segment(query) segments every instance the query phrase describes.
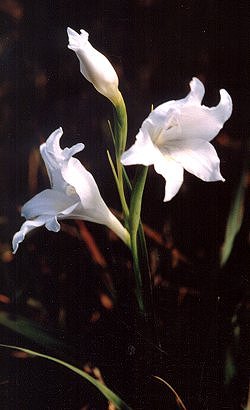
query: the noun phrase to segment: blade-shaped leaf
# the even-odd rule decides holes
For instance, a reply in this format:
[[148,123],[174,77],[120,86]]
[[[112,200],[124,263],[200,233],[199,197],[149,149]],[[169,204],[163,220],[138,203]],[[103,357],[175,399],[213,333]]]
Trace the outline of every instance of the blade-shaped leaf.
[[175,390],[170,384],[160,377],[158,376],[152,376],[157,380],[158,380],[167,386],[172,393],[174,394],[176,401],[177,404],[179,408],[183,410],[187,410],[187,409],[184,404],[182,400],[178,394]]
[[55,337],[50,335],[40,326],[36,323],[19,315],[12,315],[6,312],[2,311],[0,313],[0,325],[1,325],[31,340],[41,346],[59,351],[67,348],[65,344]]
[[224,371],[224,381],[226,385],[229,385],[235,375],[236,371],[234,359],[232,352],[230,348],[227,349],[226,355]]
[[82,370],[66,362],[51,356],[44,354],[28,349],[20,347],[2,344],[0,344],[1,347],[8,348],[21,351],[31,355],[43,358],[61,365],[67,368],[80,376],[91,383],[93,385],[111,402],[115,405],[117,409],[122,410],[132,410],[124,401],[111,390],[106,386]]
[[137,235],[140,222],[142,199],[144,188],[148,170],[148,167],[141,166],[137,170],[131,194],[129,214],[129,228],[131,240],[131,250],[133,258],[133,266],[135,275],[136,285],[136,294],[139,307],[141,312],[145,312],[145,309],[142,292],[143,292],[143,286],[142,275],[139,258],[138,249],[138,235]]
[[225,236],[221,251],[220,260],[220,266],[223,267],[226,263],[231,253],[236,235],[237,235],[241,227],[242,222],[244,213],[244,200],[245,196],[246,180],[247,173],[248,172],[244,171],[241,178],[239,185],[232,203],[227,222]]

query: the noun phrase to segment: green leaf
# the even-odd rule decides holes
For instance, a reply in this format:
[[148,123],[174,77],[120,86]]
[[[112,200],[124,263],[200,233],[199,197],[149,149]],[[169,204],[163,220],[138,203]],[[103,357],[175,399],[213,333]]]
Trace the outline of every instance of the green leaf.
[[121,97],[119,101],[120,102],[115,105],[114,114],[114,137],[116,153],[119,159],[121,155],[125,149],[127,137],[127,115],[126,106],[122,96]]
[[[141,166],[137,170],[131,196],[129,214],[129,228],[131,240],[131,250],[133,258],[133,264],[135,276],[136,284],[136,295],[139,307],[141,312],[144,312],[145,308],[143,298],[143,285],[141,273],[140,258],[144,255],[139,255],[138,250],[138,229],[140,222],[142,199],[146,179],[147,175],[148,167]],[[142,247],[139,248],[142,249]]]
[[244,213],[244,200],[245,196],[246,180],[247,172],[244,170],[237,190],[234,198],[232,202],[226,227],[225,236],[221,251],[220,260],[220,266],[223,267],[229,259],[231,252],[233,248],[234,241],[241,227]]
[[0,344],[1,347],[13,349],[22,351],[30,355],[37,356],[56,363],[67,368],[80,376],[91,383],[93,385],[111,402],[120,410],[132,410],[124,401],[111,390],[106,386],[91,376],[89,374],[66,362],[51,356],[44,354],[28,349],[20,347],[10,345]]
[[135,180],[133,186],[130,203],[130,218],[129,222],[130,226],[130,231],[131,235],[136,235],[139,227],[141,211],[142,199],[145,183],[147,175],[148,167],[143,166],[139,166],[136,172]]
[[41,346],[59,351],[65,350],[67,346],[62,342],[56,338],[50,335],[40,326],[36,323],[23,317],[19,315],[11,315],[7,312],[1,311],[0,314],[0,325],[1,325],[31,340]]
[[128,219],[129,211],[124,190],[124,175],[123,166],[121,163],[121,156],[125,149],[127,137],[127,116],[126,107],[125,103],[121,94],[120,95],[120,99],[116,103],[114,107],[114,129],[110,126],[111,134],[113,139],[115,151],[116,163],[116,171],[114,168],[114,164],[110,160],[110,156],[109,159],[110,163],[117,187],[119,195],[126,224]]
[[229,347],[226,353],[225,365],[224,372],[224,376],[225,384],[228,385],[229,385],[235,375],[236,371],[234,358],[233,357],[232,352],[230,348]]
[[115,168],[115,167],[110,154],[109,151],[110,150],[107,150],[107,154],[110,166],[115,180],[116,184],[119,190],[119,182]]

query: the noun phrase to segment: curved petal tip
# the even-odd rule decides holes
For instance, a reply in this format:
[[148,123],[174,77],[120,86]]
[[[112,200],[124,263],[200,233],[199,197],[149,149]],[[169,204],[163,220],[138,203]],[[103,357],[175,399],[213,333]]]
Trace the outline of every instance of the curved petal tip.
[[59,137],[60,139],[63,134],[63,130],[62,127],[60,127],[58,128],[54,131],[51,133],[46,142],[47,143]]
[[194,97],[198,102],[199,100],[200,104],[204,96],[205,92],[205,88],[203,84],[197,77],[193,77],[189,84],[190,85],[191,93],[192,97]]
[[[60,151],[60,145],[59,143],[61,138],[63,134],[63,130],[62,127],[59,127],[59,128],[52,132],[48,138],[45,144],[48,151],[49,152],[53,154],[58,151],[58,148]],[[41,149],[44,144],[40,147],[40,152],[41,150]]]
[[223,122],[227,121],[230,117],[232,113],[233,105],[231,97],[228,92],[224,89],[221,89],[220,92],[220,96],[221,98],[219,103],[217,107],[216,107],[218,110],[223,121]]
[[13,254],[16,254],[17,251],[20,243],[23,242],[25,235],[25,233],[21,231],[17,232],[16,232],[13,238],[12,242]]

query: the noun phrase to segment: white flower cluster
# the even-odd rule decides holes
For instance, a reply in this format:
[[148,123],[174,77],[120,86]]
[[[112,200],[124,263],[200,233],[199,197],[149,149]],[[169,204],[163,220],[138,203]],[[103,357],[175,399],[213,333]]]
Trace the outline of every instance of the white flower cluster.
[[[209,108],[201,104],[205,91],[203,84],[198,78],[193,78],[190,84],[190,92],[184,99],[163,103],[151,112],[149,116],[144,120],[135,141],[131,148],[124,152],[121,158],[122,165],[142,164],[146,166],[154,165],[155,171],[164,177],[166,181],[164,202],[171,200],[179,190],[183,182],[184,169],[205,181],[213,181],[224,180],[220,172],[220,161],[214,148],[210,142],[218,133],[232,113],[232,101],[230,96],[224,89],[220,90],[221,99],[217,106]],[[105,225],[111,229],[128,245],[130,240],[128,232],[111,212],[103,200],[93,177],[73,155],[84,149],[84,144],[78,144],[70,148],[61,149],[59,144],[63,131],[59,128],[51,134],[45,143],[41,145],[40,149],[50,180],[51,188],[43,191],[26,203],[22,208],[22,215],[27,219],[13,238],[13,249],[15,253],[28,232],[37,227],[45,225],[47,229],[56,232],[60,230],[59,220],[68,218],[81,219]],[[111,101],[116,107],[120,100],[121,95],[118,86],[118,77],[113,67],[107,58],[93,47],[88,40],[88,33],[82,29],[80,35],[68,27],[69,48],[74,50],[80,62],[80,70],[87,80],[91,82],[97,90]]]

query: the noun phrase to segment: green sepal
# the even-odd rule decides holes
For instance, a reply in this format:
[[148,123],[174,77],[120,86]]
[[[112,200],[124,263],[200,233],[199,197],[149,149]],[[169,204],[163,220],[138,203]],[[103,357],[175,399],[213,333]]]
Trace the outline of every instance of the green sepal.
[[119,159],[124,151],[126,146],[127,136],[127,115],[126,106],[122,96],[122,94],[119,102],[115,105],[114,110],[114,136],[116,155]]

